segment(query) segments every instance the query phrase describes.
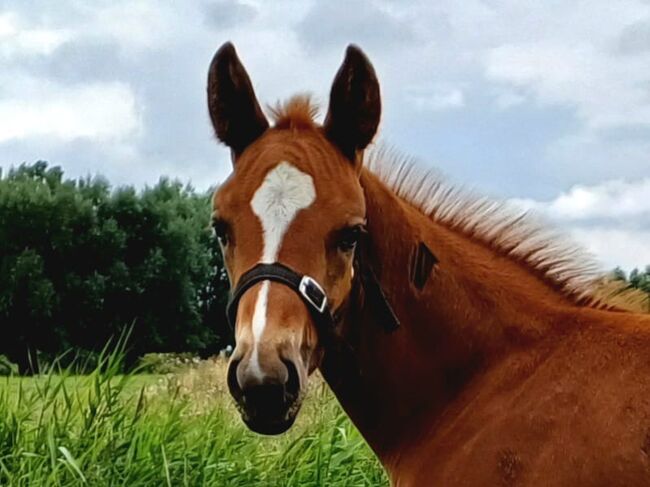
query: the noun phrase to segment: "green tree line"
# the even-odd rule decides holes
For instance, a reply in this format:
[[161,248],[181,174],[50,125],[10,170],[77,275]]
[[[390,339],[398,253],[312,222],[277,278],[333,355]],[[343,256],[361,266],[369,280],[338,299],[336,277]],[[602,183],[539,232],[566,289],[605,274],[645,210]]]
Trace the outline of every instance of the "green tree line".
[[[61,168],[39,162],[10,170],[0,178],[0,352],[25,371],[35,366],[39,359],[49,360],[67,351],[91,357],[110,339],[131,328],[129,357],[133,361],[142,354],[152,352],[190,352],[206,355],[216,352],[232,339],[225,318],[228,285],[218,246],[209,227],[211,191],[201,193],[163,177],[156,185],[139,191],[128,185],[113,189],[104,178],[65,179]],[[635,269],[628,275],[618,268],[614,276],[650,294],[650,269],[649,265],[644,271]]]
[[614,277],[619,280],[625,281],[630,287],[635,288],[650,294],[650,265],[647,265],[644,271],[637,268],[633,269],[628,275],[621,269],[617,267],[614,271]]
[[613,276],[615,280],[623,281],[625,284],[625,288],[637,289],[645,293],[647,297],[644,303],[639,303],[639,309],[650,313],[650,265],[646,265],[645,270],[641,270],[637,268],[634,269],[628,274],[620,268],[617,267],[613,272]]
[[210,215],[209,193],[199,193],[188,186],[163,178],[156,185],[139,191],[129,186],[112,189],[104,178],[65,179],[61,168],[38,162],[10,170],[0,178],[0,355],[5,355],[24,371],[35,367],[38,358],[48,360],[69,350],[91,356],[111,339],[131,328],[129,356],[134,359],[144,353],[186,351],[204,354],[215,353],[230,337],[224,318],[228,286],[218,247],[209,227]]

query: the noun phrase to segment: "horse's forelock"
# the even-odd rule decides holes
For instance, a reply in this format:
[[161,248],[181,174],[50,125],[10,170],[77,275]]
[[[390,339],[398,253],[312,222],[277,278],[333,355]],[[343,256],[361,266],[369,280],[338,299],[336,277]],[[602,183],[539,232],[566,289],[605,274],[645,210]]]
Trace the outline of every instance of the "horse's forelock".
[[315,120],[319,113],[319,106],[313,102],[310,94],[300,94],[292,97],[284,103],[278,103],[274,106],[268,108],[274,121],[275,128],[282,129],[312,129],[319,126]]

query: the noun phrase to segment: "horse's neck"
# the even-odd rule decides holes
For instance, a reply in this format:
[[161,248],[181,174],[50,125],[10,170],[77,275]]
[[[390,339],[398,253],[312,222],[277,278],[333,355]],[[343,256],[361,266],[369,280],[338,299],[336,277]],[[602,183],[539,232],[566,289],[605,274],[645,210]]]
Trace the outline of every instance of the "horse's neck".
[[[373,241],[373,261],[382,286],[402,323],[400,330],[389,334],[374,322],[372,312],[364,310],[343,328],[354,345],[354,351],[345,348],[327,355],[322,370],[341,403],[370,444],[381,457],[390,457],[405,442],[431,428],[436,419],[473,378],[513,349],[529,346],[549,335],[550,330],[565,319],[571,308],[565,299],[517,264],[499,256],[493,251],[432,221],[398,198],[373,175],[363,171],[362,182],[366,195],[369,232]],[[414,249],[422,241],[439,260],[421,291],[410,280],[409,267]]]

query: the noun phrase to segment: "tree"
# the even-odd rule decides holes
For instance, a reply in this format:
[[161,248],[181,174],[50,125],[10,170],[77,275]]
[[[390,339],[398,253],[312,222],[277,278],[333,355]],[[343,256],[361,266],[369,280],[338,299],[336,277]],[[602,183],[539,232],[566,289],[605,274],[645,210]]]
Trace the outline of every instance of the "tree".
[[628,276],[618,267],[613,271],[613,275],[614,279],[625,282],[628,287],[640,290],[641,291],[647,293],[648,297],[647,299],[648,307],[647,311],[650,311],[650,265],[647,265],[643,271],[642,271],[637,268],[633,269]]
[[150,351],[186,351],[207,353],[217,350],[227,334],[224,315],[227,286],[220,253],[209,230],[210,208],[208,194],[197,194],[192,188],[163,178],[157,185],[139,192],[130,186],[113,190],[103,177],[64,181],[62,169],[38,162],[11,170],[0,182],[0,353],[19,363],[22,371],[28,369],[36,350],[48,357],[59,354],[67,349],[96,350],[126,327],[132,327],[131,358]]

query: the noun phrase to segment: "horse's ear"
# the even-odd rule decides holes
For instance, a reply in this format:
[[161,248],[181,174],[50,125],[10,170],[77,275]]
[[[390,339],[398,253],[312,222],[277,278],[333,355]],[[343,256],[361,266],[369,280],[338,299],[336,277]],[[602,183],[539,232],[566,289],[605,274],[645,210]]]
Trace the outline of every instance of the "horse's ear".
[[345,58],[335,77],[331,90],[328,112],[323,126],[326,136],[352,161],[356,160],[357,151],[363,150],[372,140],[376,132],[380,120],[381,110],[380,87],[373,66],[362,51],[354,45],[349,45],[346,51]]
[[216,135],[221,141],[232,149],[235,158],[239,156],[243,151],[267,129],[269,125],[256,98],[249,76],[240,61],[232,43],[228,42],[221,46],[215,55],[209,68],[207,90],[209,112]]

